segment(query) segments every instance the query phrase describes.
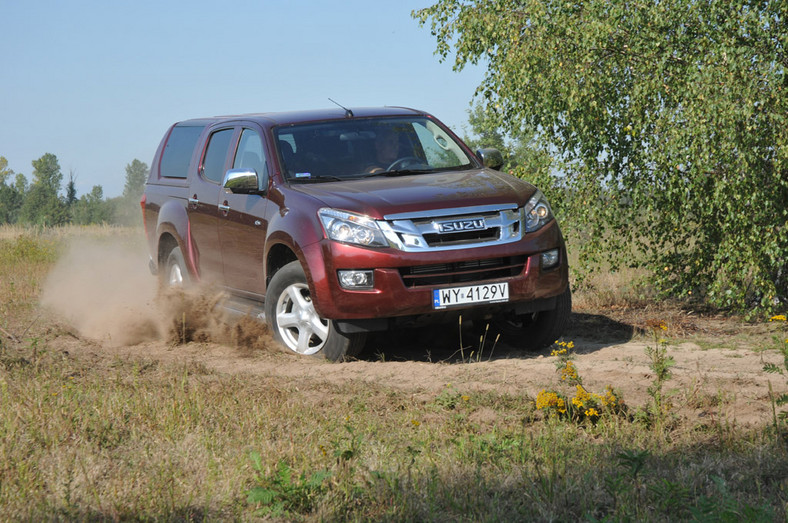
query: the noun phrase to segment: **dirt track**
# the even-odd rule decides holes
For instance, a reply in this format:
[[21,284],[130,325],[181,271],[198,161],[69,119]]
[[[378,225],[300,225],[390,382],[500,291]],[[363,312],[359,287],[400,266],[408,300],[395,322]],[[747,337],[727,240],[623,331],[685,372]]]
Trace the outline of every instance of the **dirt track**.
[[[418,395],[433,394],[450,384],[458,391],[496,390],[503,392],[525,392],[534,397],[541,389],[557,386],[555,359],[546,351],[539,354],[524,353],[487,339],[478,358],[479,341],[464,332],[462,342],[455,327],[393,333],[371,337],[360,360],[337,365],[284,352],[272,344],[264,328],[250,320],[236,324],[222,321],[211,310],[216,301],[210,296],[187,302],[157,301],[154,277],[146,273],[146,258],[138,247],[121,247],[106,242],[75,245],[53,271],[44,289],[41,306],[61,325],[48,347],[107,364],[116,358],[136,358],[174,364],[195,364],[224,373],[244,373],[333,383],[350,381],[383,384]],[[782,391],[785,384],[778,377],[762,372],[764,362],[781,363],[776,351],[759,351],[769,340],[768,328],[735,324],[730,320],[690,317],[678,312],[636,312],[576,310],[566,339],[575,342],[575,363],[588,391],[601,392],[609,384],[619,389],[630,406],[644,405],[649,399],[647,390],[653,378],[644,349],[654,342],[649,334],[634,328],[648,319],[667,318],[669,354],[677,361],[666,387],[675,413],[701,423],[705,417],[717,416],[739,424],[769,423],[772,415],[768,384],[770,378],[776,391]],[[193,341],[183,345],[174,343],[183,333],[184,326]]]

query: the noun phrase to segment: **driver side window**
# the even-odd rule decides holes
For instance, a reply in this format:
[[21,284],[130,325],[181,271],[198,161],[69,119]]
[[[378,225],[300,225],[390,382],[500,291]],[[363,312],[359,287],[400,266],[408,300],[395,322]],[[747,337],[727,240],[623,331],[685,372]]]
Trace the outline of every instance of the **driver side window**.
[[260,181],[267,179],[267,166],[260,136],[257,132],[251,129],[245,128],[242,133],[233,163],[233,168],[238,169],[253,169],[257,174]]

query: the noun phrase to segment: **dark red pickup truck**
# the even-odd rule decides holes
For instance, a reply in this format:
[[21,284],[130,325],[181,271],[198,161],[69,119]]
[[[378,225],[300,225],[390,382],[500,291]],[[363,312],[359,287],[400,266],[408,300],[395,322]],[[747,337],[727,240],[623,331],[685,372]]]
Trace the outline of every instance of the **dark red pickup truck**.
[[566,250],[560,229],[543,194],[528,182],[500,172],[501,154],[492,148],[474,152],[432,115],[412,109],[389,107],[243,115],[197,119],[177,123],[168,130],[157,150],[141,204],[153,270],[169,285],[207,281],[227,289],[237,310],[252,311],[267,322],[277,340],[298,353],[319,355],[339,361],[359,353],[368,332],[438,322],[456,322],[458,317],[488,323],[522,348],[541,348],[557,339],[567,323],[571,307]]

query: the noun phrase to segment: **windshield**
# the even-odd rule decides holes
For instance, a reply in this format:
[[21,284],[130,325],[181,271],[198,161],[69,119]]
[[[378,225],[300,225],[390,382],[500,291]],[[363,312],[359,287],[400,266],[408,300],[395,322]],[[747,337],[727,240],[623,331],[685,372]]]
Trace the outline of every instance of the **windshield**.
[[276,129],[277,144],[286,178],[294,182],[312,182],[333,181],[374,176],[392,176],[449,170],[470,169],[475,164],[447,132],[433,121],[423,117],[411,118],[397,117],[389,118],[340,120],[288,126]]

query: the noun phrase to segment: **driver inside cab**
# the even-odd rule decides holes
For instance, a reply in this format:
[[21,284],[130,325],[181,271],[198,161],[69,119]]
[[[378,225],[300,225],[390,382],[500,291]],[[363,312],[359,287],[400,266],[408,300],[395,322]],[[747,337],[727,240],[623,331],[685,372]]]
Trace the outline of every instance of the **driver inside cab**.
[[376,133],[375,140],[375,154],[376,158],[375,162],[366,168],[365,172],[372,174],[382,172],[388,169],[390,165],[398,159],[399,155],[399,139],[397,133],[391,128],[387,127],[383,127]]

